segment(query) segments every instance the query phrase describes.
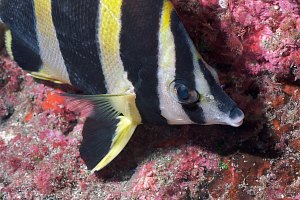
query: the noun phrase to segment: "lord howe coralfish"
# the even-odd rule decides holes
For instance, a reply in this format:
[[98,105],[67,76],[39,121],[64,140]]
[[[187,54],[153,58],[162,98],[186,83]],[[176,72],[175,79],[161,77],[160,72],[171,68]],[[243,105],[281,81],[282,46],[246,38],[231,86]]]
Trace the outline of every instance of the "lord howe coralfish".
[[28,71],[35,77],[60,83],[73,85],[87,95],[66,95],[74,100],[73,104],[79,109],[84,110],[92,107],[92,112],[86,119],[83,130],[83,139],[80,149],[81,156],[92,171],[100,170],[110,162],[120,153],[127,143],[138,125],[142,123],[157,124],[225,124],[233,126],[239,126],[243,123],[244,114],[225,93],[220,86],[216,72],[201,58],[169,0],[0,0],[0,20],[7,25],[8,29],[6,33],[6,47],[10,55],[23,69]]

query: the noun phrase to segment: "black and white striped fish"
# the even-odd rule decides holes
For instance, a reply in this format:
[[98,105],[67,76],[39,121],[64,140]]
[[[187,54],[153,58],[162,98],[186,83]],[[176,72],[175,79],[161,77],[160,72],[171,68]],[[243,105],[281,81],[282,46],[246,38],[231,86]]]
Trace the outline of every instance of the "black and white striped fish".
[[86,120],[83,130],[83,139],[80,152],[88,167],[93,171],[102,169],[120,153],[127,143],[138,125],[142,123],[157,124],[225,124],[237,127],[242,124],[244,115],[231,98],[226,95],[219,84],[217,73],[201,58],[169,0],[0,0],[0,20],[7,25],[8,29],[6,33],[6,47],[10,55],[23,69],[28,71],[35,77],[60,83],[69,84],[83,91],[86,95],[70,95],[78,108],[84,110],[92,107],[93,112]]

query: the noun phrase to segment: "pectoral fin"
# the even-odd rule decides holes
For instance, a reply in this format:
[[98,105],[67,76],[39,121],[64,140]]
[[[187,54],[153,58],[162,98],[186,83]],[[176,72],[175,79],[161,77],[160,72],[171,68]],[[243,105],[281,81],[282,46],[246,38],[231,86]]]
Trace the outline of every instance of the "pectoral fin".
[[133,95],[124,94],[124,95],[65,95],[71,98],[70,106],[78,110],[83,110],[83,112],[90,112],[90,113],[85,122],[82,134],[83,138],[80,149],[80,153],[89,170],[96,171],[100,170],[112,161],[122,150],[128,142],[137,126],[141,123],[140,117],[137,109],[135,105],[135,96]]
[[5,32],[5,37],[4,35],[5,39],[5,46],[8,53],[11,58],[11,59],[15,59],[14,58],[12,51],[12,37],[11,32],[12,31],[8,30],[6,31]]
[[53,78],[46,73],[43,72],[43,71],[40,71],[36,72],[30,72],[29,74],[33,77],[39,79],[53,82],[59,84],[64,84],[64,83],[54,78]]

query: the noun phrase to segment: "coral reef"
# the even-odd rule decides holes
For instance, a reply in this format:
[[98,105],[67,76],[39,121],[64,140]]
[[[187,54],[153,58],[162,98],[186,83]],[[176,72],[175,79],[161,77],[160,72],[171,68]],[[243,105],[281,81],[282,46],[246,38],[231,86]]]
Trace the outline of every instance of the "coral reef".
[[231,0],[173,0],[174,5],[204,58],[209,63],[216,68],[226,91],[238,104],[246,114],[244,125],[238,128],[223,126],[141,126],[123,151],[109,166],[94,174],[89,173],[79,155],[78,149],[81,139],[81,133],[84,117],[67,109],[63,98],[57,94],[66,91],[74,91],[70,87],[34,80],[19,68],[15,63],[5,56],[1,55],[0,78],[0,199],[140,199],[300,199],[300,71],[300,9],[298,0],[260,0],[256,1],[250,0],[237,1]]

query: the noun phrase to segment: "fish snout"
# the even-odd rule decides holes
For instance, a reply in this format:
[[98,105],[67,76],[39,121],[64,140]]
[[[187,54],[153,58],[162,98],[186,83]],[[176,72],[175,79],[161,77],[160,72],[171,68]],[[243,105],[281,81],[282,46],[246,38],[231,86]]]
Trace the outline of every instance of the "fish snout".
[[235,107],[232,108],[229,114],[228,126],[229,125],[230,125],[234,127],[238,127],[238,126],[242,125],[244,117],[244,112],[243,114],[242,110],[235,106]]

